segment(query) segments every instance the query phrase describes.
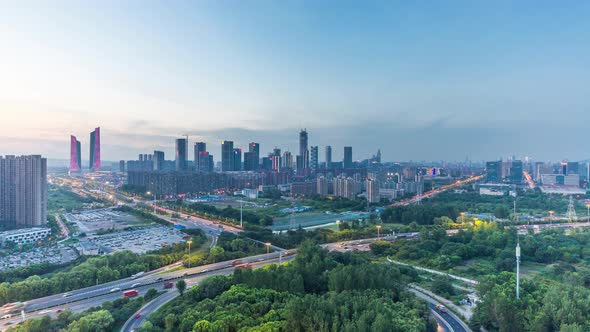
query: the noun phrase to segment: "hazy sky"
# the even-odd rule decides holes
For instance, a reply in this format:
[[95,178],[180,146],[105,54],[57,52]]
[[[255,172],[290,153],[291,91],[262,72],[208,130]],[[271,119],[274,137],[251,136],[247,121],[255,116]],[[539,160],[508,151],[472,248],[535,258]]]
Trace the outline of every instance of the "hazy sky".
[[89,132],[98,125],[102,128],[103,160],[132,159],[139,153],[162,149],[172,158],[173,138],[186,133],[209,144],[208,148],[219,160],[221,139],[231,139],[244,148],[250,140],[260,142],[263,153],[275,146],[297,152],[298,128],[307,127],[311,145],[332,145],[336,159],[341,158],[343,145],[353,145],[354,159],[366,158],[380,147],[386,160],[438,160],[489,159],[512,155],[528,155],[536,159],[588,159],[590,108],[590,1],[261,1],[0,1],[0,154],[41,153],[52,158],[68,158],[69,134],[78,135],[87,159]]

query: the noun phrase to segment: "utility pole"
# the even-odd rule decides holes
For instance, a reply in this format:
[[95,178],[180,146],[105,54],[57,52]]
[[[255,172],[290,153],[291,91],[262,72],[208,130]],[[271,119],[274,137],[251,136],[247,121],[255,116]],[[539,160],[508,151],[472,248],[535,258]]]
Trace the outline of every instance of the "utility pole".
[[516,245],[516,298],[520,300],[520,242],[517,242]]

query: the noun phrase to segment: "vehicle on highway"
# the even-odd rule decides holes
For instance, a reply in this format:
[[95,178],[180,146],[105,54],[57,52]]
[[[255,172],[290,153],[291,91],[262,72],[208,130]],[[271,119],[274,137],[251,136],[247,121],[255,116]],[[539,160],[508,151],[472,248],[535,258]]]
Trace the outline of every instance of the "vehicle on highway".
[[184,276],[188,276],[188,272],[185,272],[181,275],[184,277]]
[[0,318],[1,319],[7,319],[12,317],[14,315],[10,314],[6,314],[1,317]]
[[71,296],[71,294],[70,293],[66,293],[61,296],[64,298]]
[[0,314],[4,315],[6,314],[10,314],[19,313],[20,311],[25,309],[25,303],[21,302],[16,302],[12,303],[8,303],[0,307]]
[[159,277],[155,280],[157,281],[161,281],[165,278],[162,277]]
[[60,308],[56,310],[56,313],[60,313],[64,310]]
[[204,273],[209,272],[209,269],[205,269],[201,271],[200,272],[200,273]]
[[436,307],[436,308],[440,313],[444,314],[446,313],[446,309],[444,305],[437,304]]
[[146,273],[144,271],[140,271],[142,272],[139,272],[135,274],[134,273],[131,277],[131,279],[136,279],[140,277]]
[[133,297],[138,295],[138,291],[134,289],[132,290],[128,290],[123,292],[123,297]]
[[174,283],[172,282],[166,282],[163,286],[164,289],[169,289],[173,287],[174,285]]
[[142,283],[135,283],[131,285],[131,288],[134,288],[142,285]]
[[136,319],[140,318],[141,316],[141,314],[137,314],[133,317]]
[[121,290],[121,288],[117,287],[113,288],[110,290],[111,293],[116,292]]
[[249,268],[252,266],[252,263],[245,263],[247,264],[242,264],[237,266],[236,268],[244,269]]
[[232,266],[236,266],[241,264],[243,263],[241,259],[236,259],[238,260],[235,260],[232,262]]

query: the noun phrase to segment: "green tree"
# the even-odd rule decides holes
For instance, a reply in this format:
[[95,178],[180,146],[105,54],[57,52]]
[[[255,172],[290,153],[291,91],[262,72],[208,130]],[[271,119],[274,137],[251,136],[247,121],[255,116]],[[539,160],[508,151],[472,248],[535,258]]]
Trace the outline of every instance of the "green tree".
[[187,286],[185,280],[183,279],[181,279],[176,282],[176,287],[181,296],[183,295],[185,291]]
[[176,322],[178,320],[176,315],[172,313],[171,313],[167,315],[166,316],[164,320],[165,324],[165,330],[168,331],[174,331]]

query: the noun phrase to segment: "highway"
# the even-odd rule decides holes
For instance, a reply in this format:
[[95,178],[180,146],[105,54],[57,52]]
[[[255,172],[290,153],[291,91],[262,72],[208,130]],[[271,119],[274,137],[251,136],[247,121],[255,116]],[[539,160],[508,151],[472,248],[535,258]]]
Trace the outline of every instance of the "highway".
[[459,180],[451,184],[443,186],[439,188],[431,190],[425,193],[420,197],[416,196],[396,202],[387,207],[401,206],[405,206],[415,204],[421,199],[425,198],[429,198],[439,194],[445,191],[465,184],[482,179],[484,175],[479,175],[477,176],[473,176],[469,178],[463,180]]
[[[98,306],[107,301],[113,301],[122,297],[122,291],[135,288],[141,296],[151,288],[161,290],[166,282],[184,278],[189,286],[193,285],[207,276],[217,274],[231,274],[235,268],[230,260],[193,268],[167,272],[182,263],[178,263],[147,273],[136,279],[127,278],[69,292],[32,300],[26,302],[25,311],[27,319],[45,315],[56,316],[58,312],[67,309],[77,312],[84,311],[91,307]],[[277,262],[281,259],[285,261],[291,258],[286,254],[292,254],[296,251],[274,252],[240,259],[244,264],[251,263],[253,268]],[[0,320],[0,329],[5,329],[21,321],[20,314],[10,318]]]

